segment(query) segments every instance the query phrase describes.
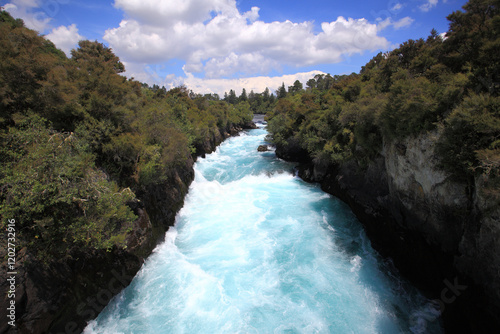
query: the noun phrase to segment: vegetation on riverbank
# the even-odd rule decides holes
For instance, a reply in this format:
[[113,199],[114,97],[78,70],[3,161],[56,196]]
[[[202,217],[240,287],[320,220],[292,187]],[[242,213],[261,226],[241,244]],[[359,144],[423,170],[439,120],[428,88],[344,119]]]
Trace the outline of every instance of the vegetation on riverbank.
[[217,131],[228,131],[232,125],[241,125],[251,122],[252,116],[248,102],[232,104],[191,94],[183,87],[168,90],[156,86],[151,87],[120,75],[125,70],[123,64],[110,48],[98,42],[82,41],[69,59],[49,41],[24,26],[22,20],[15,20],[6,11],[0,11],[0,162],[0,212],[3,228],[9,219],[16,219],[17,247],[29,246],[29,251],[46,260],[66,255],[76,248],[109,249],[113,247],[124,247],[124,240],[136,217],[129,204],[137,200],[137,194],[150,185],[166,181],[177,166],[184,164],[202,143]]
[[286,89],[284,85],[276,89],[276,96],[267,89],[261,93],[243,91],[238,98],[232,90],[221,100],[215,95],[197,95],[182,87],[169,90],[155,86],[151,87],[120,75],[125,67],[111,49],[98,42],[82,41],[69,58],[48,41],[5,12],[0,12],[0,159],[2,164],[0,193],[2,224],[14,217],[19,220],[18,235],[20,246],[27,245],[35,252],[65,255],[72,247],[85,246],[96,248],[122,247],[124,237],[136,217],[129,205],[146,186],[166,181],[172,169],[182,164],[218,130],[227,131],[232,124],[243,124],[251,121],[252,113],[267,112],[274,143],[285,146],[290,142],[298,143],[319,165],[330,165],[356,157],[360,162],[380,154],[384,140],[396,140],[438,128],[442,134],[437,144],[437,154],[441,159],[441,167],[459,180],[466,181],[479,173],[489,175],[491,181],[498,179],[500,168],[500,18],[497,0],[471,0],[463,9],[448,16],[450,28],[444,37],[433,30],[426,39],[409,40],[393,51],[378,54],[356,74],[338,76],[318,75],[307,82],[305,89],[299,81]]
[[464,11],[457,11],[448,16],[450,23],[449,30],[444,36],[433,30],[426,39],[409,40],[391,52],[380,53],[368,62],[359,73],[341,77],[318,77],[309,81],[306,89],[299,89],[278,100],[275,108],[268,114],[270,131],[276,144],[284,146],[291,142],[300,144],[318,165],[332,165],[355,157],[360,161],[373,158],[381,152],[384,140],[397,140],[437,129],[443,133],[438,140],[436,152],[441,160],[441,167],[459,180],[468,182],[479,173],[488,174],[491,180],[498,179],[500,171],[500,15],[499,1],[494,0],[472,0],[464,6]]

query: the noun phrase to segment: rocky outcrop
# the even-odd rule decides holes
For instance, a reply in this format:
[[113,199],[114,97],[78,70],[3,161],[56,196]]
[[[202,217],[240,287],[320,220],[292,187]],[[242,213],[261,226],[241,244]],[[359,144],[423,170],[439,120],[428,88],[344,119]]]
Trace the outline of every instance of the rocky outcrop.
[[437,140],[437,131],[414,139],[408,139],[402,142],[385,144],[384,149],[385,165],[388,178],[389,192],[391,197],[390,202],[395,204],[391,209],[391,213],[400,220],[404,217],[406,226],[410,229],[421,233],[430,244],[439,244],[444,252],[456,253],[465,226],[470,219],[471,204],[468,185],[450,181],[448,176],[442,171],[436,168],[438,162],[434,154],[434,144]]
[[[64,258],[49,262],[45,262],[32,256],[27,249],[19,250],[16,257],[15,320],[16,327],[8,325],[5,317],[0,323],[0,333],[81,333],[89,320],[94,319],[113,297],[128,285],[141,267],[146,257],[149,256],[158,243],[163,240],[166,230],[175,223],[175,216],[182,206],[190,184],[194,178],[193,164],[197,156],[188,156],[183,165],[178,165],[170,171],[165,182],[149,185],[135,192],[139,199],[129,204],[138,217],[132,230],[126,235],[126,249],[96,250],[83,249],[74,251]],[[244,128],[255,128],[254,123],[241,126],[231,125],[224,129],[218,129],[208,136],[199,151],[199,155],[211,152],[227,137],[235,135]],[[1,270],[0,275],[0,291],[9,291],[9,284],[6,270]],[[0,309],[7,310],[10,300],[5,294],[0,300]],[[0,253],[2,259],[6,258],[6,249],[2,247]],[[2,269],[7,268],[7,263],[3,262]]]
[[258,152],[265,152],[269,151],[269,149],[267,145],[259,145],[257,149]]
[[434,153],[434,146],[440,133],[432,132],[415,138],[385,143],[381,153],[367,165],[353,159],[338,166],[320,167],[310,162],[299,166],[299,176],[309,181],[320,182],[323,189],[348,203],[365,227],[374,247],[384,256],[391,258],[401,273],[426,292],[442,309],[442,317],[446,331],[452,333],[495,333],[500,327],[500,207],[498,198],[488,189],[492,189],[487,178],[478,177],[472,185],[454,181],[437,166],[438,160]]
[[276,152],[277,156],[283,159],[288,161],[292,161],[302,163],[308,163],[311,159],[307,151],[300,146],[300,142],[296,139],[292,137],[288,139],[288,145],[284,146],[285,145],[276,145]]
[[[165,182],[149,186],[138,193],[139,200],[129,204],[138,217],[133,228],[126,236],[126,249],[115,248],[110,250],[78,249],[57,260],[47,261],[33,257],[26,248],[17,253],[16,266],[16,289],[15,293],[16,309],[15,328],[4,321],[0,322],[0,333],[81,333],[89,320],[94,319],[113,297],[129,284],[142,265],[145,259],[162,239],[168,227],[174,224],[176,212],[181,208],[190,183],[194,179],[193,160],[189,155],[185,165],[173,169]],[[2,272],[0,286],[1,291],[9,291],[8,283]],[[6,309],[10,300],[4,296],[0,301],[0,308]],[[1,268],[7,268],[5,262]]]
[[[16,293],[15,327],[10,326],[3,318],[1,333],[81,333],[87,321],[95,317],[104,308],[111,298],[127,286],[142,264],[142,260],[130,252],[121,250],[73,252],[70,257],[46,264],[33,257],[23,249],[18,255],[19,265],[16,276]],[[2,285],[2,289],[6,292],[6,287]],[[2,303],[2,309],[7,306]]]

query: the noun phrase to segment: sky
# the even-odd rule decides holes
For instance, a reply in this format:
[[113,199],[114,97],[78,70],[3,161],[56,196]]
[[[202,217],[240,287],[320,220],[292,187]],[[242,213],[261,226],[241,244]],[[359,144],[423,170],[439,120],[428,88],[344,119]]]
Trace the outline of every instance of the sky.
[[216,93],[222,96],[232,88],[239,95],[242,89],[259,93],[268,87],[274,92],[282,83],[290,87],[296,79],[304,83],[318,73],[337,75],[358,73],[363,65],[380,52],[390,51],[409,39],[427,38],[433,28],[442,34],[448,30],[447,16],[465,5],[466,0],[275,0],[113,0],[1,0],[0,5],[14,17],[23,19],[26,26],[35,30],[49,39],[69,56],[71,49],[76,48],[80,39],[96,40],[110,47],[126,66],[125,76],[150,84],[171,88],[183,85],[197,93]]

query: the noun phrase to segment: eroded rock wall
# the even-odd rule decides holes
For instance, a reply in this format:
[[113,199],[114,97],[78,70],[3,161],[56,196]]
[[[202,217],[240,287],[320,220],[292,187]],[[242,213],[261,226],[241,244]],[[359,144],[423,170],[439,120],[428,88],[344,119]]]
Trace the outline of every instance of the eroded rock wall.
[[[440,133],[435,131],[413,138],[385,143],[379,156],[367,165],[353,159],[338,166],[317,166],[310,162],[299,166],[299,175],[306,180],[321,183],[323,189],[348,203],[365,227],[374,247],[384,256],[391,258],[401,273],[422,289],[442,307],[446,331],[456,333],[493,333],[500,328],[500,204],[487,177],[478,177],[471,185],[455,181],[438,167],[438,158],[433,151]],[[283,148],[276,152],[285,151],[291,151]]]
[[[158,243],[162,241],[168,228],[174,224],[177,212],[182,208],[189,186],[194,178],[193,164],[197,156],[188,156],[183,164],[171,168],[166,181],[146,186],[135,192],[139,200],[129,204],[138,218],[126,239],[127,249],[97,250],[84,249],[72,252],[65,258],[47,262],[32,256],[27,249],[18,250],[16,261],[16,327],[9,326],[5,318],[0,321],[0,333],[35,333],[71,333],[80,334],[89,320],[94,319],[113,297],[129,284]],[[255,128],[253,122],[241,126],[229,125],[225,128],[214,130],[197,150],[200,155],[214,151],[223,140],[232,135],[236,135],[244,128]],[[0,275],[0,291],[9,291],[5,268],[8,264],[2,261]],[[0,309],[6,310],[10,301],[5,294],[0,300]],[[6,256],[6,250],[1,248],[0,255],[3,260]]]

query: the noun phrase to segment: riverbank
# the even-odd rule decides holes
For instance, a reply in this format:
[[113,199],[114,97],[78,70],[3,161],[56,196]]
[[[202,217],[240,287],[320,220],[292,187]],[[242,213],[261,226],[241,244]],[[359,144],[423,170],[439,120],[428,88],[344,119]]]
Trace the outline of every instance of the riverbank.
[[297,174],[306,181],[320,183],[323,190],[341,199],[348,204],[364,226],[374,248],[385,257],[391,258],[398,270],[440,306],[445,328],[448,333],[496,333],[500,327],[499,314],[499,247],[498,206],[493,198],[485,196],[484,186],[488,180],[477,179],[472,190],[465,184],[454,182],[435,166],[437,160],[432,146],[435,141],[426,138],[437,134],[431,133],[413,139],[397,142],[386,143],[380,155],[368,163],[354,159],[336,166],[323,166],[314,163],[304,150],[297,149],[297,145],[279,146],[275,151],[284,160],[300,162]]
[[277,158],[273,152],[257,152],[257,146],[265,144],[266,130],[261,128],[227,140],[215,152],[196,162],[194,180],[174,226],[166,233],[166,241],[158,247],[129,286],[85,329],[85,334],[98,334],[127,332],[132,328],[137,333],[280,333],[285,332],[308,333],[374,333],[395,334],[412,332],[435,334],[442,333],[438,321],[426,324],[425,319],[435,315],[435,308],[414,288],[392,270],[371,247],[362,227],[347,206],[336,198],[325,193],[317,186],[306,183],[291,173],[291,164]]
[[[137,200],[128,204],[138,217],[131,229],[125,236],[126,247],[122,249],[113,248],[108,250],[75,250],[67,257],[44,263],[32,256],[27,249],[20,249],[16,255],[16,290],[15,294],[16,310],[15,327],[1,322],[0,333],[81,333],[87,322],[95,318],[114,296],[127,286],[140,269],[144,261],[148,257],[159,242],[163,241],[167,229],[174,224],[177,212],[182,208],[187,191],[194,177],[193,165],[197,155],[187,157],[185,163],[169,170],[166,180],[149,186],[137,192]],[[211,152],[226,138],[236,135],[245,128],[255,128],[253,123],[246,124],[230,124],[211,133],[197,152],[201,155]],[[2,291],[8,291],[6,272],[0,275]],[[9,301],[6,297],[1,299],[1,307],[6,309]]]

